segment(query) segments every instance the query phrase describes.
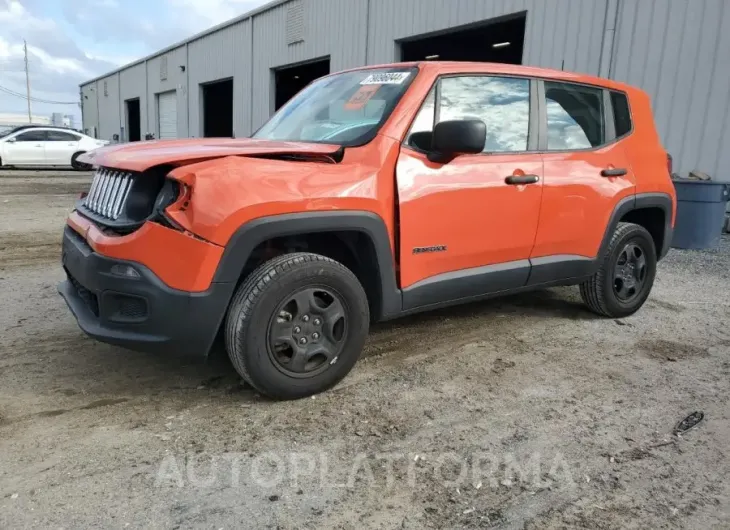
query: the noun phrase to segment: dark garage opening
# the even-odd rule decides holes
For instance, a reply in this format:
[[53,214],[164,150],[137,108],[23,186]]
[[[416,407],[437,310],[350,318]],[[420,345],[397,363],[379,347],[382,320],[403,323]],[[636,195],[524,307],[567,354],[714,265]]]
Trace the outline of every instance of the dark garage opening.
[[233,137],[233,79],[224,80],[201,85],[203,106],[203,137]]
[[126,112],[126,121],[128,141],[132,142],[141,141],[141,124],[140,103],[139,99],[125,100]]
[[508,18],[459,28],[452,28],[446,32],[419,37],[401,42],[402,61],[419,61],[429,59],[433,60],[493,62],[515,64],[522,64],[526,16],[525,12],[516,16],[512,15]]
[[330,73],[330,59],[327,58],[295,66],[276,69],[274,72],[275,92],[275,110],[277,110],[282,106],[290,99],[311,82]]

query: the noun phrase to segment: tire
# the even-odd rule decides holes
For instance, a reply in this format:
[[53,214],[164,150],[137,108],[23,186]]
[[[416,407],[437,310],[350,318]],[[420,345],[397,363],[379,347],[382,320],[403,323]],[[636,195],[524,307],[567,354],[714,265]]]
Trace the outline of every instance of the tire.
[[[619,223],[613,235],[597,272],[588,280],[580,285],[581,297],[590,310],[600,315],[613,318],[622,318],[632,314],[642,307],[649,295],[656,275],[657,256],[654,242],[648,231],[642,226],[631,223]],[[624,281],[616,271],[617,266],[621,266],[627,254],[623,253],[627,249],[633,249],[629,254],[635,256],[639,254],[644,257],[645,271],[640,285],[637,278],[629,278],[629,282]],[[633,295],[623,298],[619,292],[626,291],[630,281],[636,282]],[[640,268],[636,266],[630,270],[636,271]],[[640,273],[636,272],[632,275],[639,277]]]
[[77,152],[72,155],[71,160],[71,165],[74,170],[81,171],[90,170],[90,165],[82,163],[77,161],[78,157],[85,152]]
[[[364,289],[353,273],[342,264],[324,256],[308,253],[292,253],[277,257],[259,266],[237,289],[226,317],[224,338],[227,352],[235,368],[242,378],[261,393],[275,399],[298,399],[324,391],[335,385],[347,375],[360,357],[369,330],[369,309]],[[308,358],[313,349],[323,348],[326,341],[336,353],[314,355],[303,366],[294,359]],[[292,329],[286,329],[286,340],[273,345],[275,332],[288,326]],[[314,304],[312,311],[300,310],[304,299]],[[303,358],[296,355],[294,348],[308,349]],[[302,337],[308,340],[306,347],[301,345]],[[318,328],[322,332],[318,342],[316,335]],[[342,319],[334,321],[341,312]],[[330,313],[335,316],[328,320]]]

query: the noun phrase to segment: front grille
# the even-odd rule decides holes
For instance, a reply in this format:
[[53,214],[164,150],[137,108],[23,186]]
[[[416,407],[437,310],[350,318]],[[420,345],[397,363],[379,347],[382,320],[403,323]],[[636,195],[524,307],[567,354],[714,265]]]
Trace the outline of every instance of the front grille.
[[113,220],[117,220],[123,210],[134,180],[134,173],[106,168],[99,168],[96,172],[89,191],[84,201],[84,206],[90,211],[107,219]]
[[82,285],[66,270],[67,276],[69,280],[78,293],[80,297],[86,304],[95,316],[99,318],[99,310],[98,299],[96,295]]

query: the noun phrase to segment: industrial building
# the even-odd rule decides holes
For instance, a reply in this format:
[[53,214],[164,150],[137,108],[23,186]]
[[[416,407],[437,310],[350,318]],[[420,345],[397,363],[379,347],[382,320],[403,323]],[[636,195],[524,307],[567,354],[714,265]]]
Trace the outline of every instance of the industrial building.
[[569,70],[623,81],[643,88],[651,95],[657,124],[666,149],[673,155],[675,171],[685,174],[696,168],[722,180],[730,180],[730,2],[719,0],[277,0],[80,86],[84,131],[101,139],[139,140],[152,133],[157,138],[224,136],[246,137],[258,128],[290,97],[312,80],[331,72],[363,65],[426,59],[495,61]]

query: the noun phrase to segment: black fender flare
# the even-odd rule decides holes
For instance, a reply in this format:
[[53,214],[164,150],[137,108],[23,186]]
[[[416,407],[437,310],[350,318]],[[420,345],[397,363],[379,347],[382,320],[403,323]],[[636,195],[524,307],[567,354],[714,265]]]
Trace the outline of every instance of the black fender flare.
[[402,307],[402,295],[397,286],[395,262],[385,221],[375,213],[364,211],[342,210],[337,211],[292,213],[258,218],[243,224],[232,236],[226,246],[213,280],[216,283],[235,284],[239,279],[244,266],[254,249],[260,244],[272,238],[306,234],[342,231],[353,231],[363,233],[372,243],[377,257],[379,285],[382,303],[379,314],[373,315],[375,320],[382,320],[400,314]]
[[671,196],[665,193],[639,193],[625,198],[618,202],[613,211],[610,218],[603,237],[597,258],[597,263],[607,250],[611,239],[621,219],[630,211],[648,208],[659,208],[664,211],[665,221],[664,237],[661,248],[656,250],[658,253],[657,258],[662,259],[667,253],[670,247],[673,231],[672,222],[673,208],[673,204]]

